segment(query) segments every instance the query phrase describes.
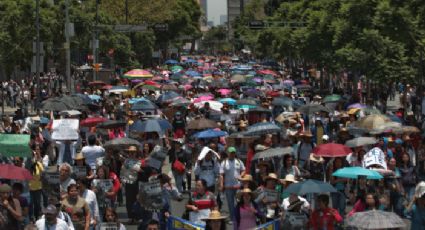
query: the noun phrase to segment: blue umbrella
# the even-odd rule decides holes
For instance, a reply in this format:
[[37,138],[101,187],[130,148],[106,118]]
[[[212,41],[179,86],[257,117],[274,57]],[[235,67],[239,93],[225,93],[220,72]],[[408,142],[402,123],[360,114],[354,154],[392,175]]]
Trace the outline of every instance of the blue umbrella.
[[160,134],[162,134],[164,129],[161,126],[159,121],[155,119],[151,119],[149,120],[143,121],[143,122],[139,120],[137,121],[129,127],[129,130],[132,132],[156,132]]
[[160,125],[163,130],[172,129],[172,126],[170,122],[166,119],[157,119],[157,121],[158,121]]
[[129,100],[129,104],[133,104],[143,101],[148,101],[148,99],[141,97],[139,98],[132,98]]
[[283,192],[284,193],[292,193],[300,195],[318,193],[337,192],[337,190],[330,184],[325,182],[309,179],[311,180],[306,180],[302,182],[298,183],[294,183],[288,186]]
[[224,103],[226,103],[230,105],[234,105],[236,104],[236,100],[232,98],[223,98],[219,100],[219,102]]
[[194,137],[200,139],[216,138],[219,137],[226,136],[228,135],[227,132],[222,131],[218,130],[208,129],[209,130],[202,131],[194,134]]
[[100,101],[101,99],[102,98],[98,95],[88,95],[89,98],[94,101]]
[[187,63],[191,63],[192,64],[197,63],[197,61],[193,59],[188,59],[183,62]]
[[156,102],[159,104],[160,104],[164,103],[169,102],[176,98],[180,97],[182,96],[177,93],[173,91],[167,91],[165,92],[159,96]]
[[383,177],[379,172],[360,167],[346,167],[339,169],[332,174],[333,176],[338,177],[353,179],[356,179],[360,176],[366,176],[368,180],[369,179],[378,180],[383,178]]
[[165,64],[170,65],[174,65],[180,63],[177,61],[172,59],[168,59],[170,60],[165,61]]
[[185,72],[186,74],[187,75],[193,77],[202,77],[202,75],[198,72],[193,70],[189,70]]
[[279,106],[283,106],[287,107],[291,106],[292,108],[293,103],[292,99],[288,97],[277,97],[273,99],[272,104],[272,105]]
[[143,110],[152,110],[157,109],[157,106],[155,104],[148,100],[143,100],[133,104],[131,108],[132,111]]

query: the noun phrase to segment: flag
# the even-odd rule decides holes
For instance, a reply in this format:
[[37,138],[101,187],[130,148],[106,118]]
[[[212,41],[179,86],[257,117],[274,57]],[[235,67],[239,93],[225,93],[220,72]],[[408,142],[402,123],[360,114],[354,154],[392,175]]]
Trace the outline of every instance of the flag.
[[254,229],[258,230],[279,230],[280,228],[280,219],[275,219],[275,220],[268,222],[259,226]]
[[183,219],[177,217],[171,216],[168,218],[167,225],[167,230],[203,230],[206,228],[203,226],[195,224]]

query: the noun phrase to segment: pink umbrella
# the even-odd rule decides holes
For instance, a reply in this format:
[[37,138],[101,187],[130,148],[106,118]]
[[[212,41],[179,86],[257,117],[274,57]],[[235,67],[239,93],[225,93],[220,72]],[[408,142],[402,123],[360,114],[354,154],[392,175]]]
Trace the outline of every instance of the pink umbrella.
[[264,70],[259,70],[258,72],[259,74],[268,75],[277,76],[277,73],[272,70],[266,69]]
[[196,103],[205,101],[209,101],[215,98],[213,96],[205,95],[206,96],[202,96],[194,99],[193,103]]
[[225,88],[221,89],[218,89],[217,92],[218,92],[222,95],[227,95],[231,93],[233,91],[229,89],[223,89]]
[[191,89],[194,87],[192,85],[188,84],[187,84],[182,87],[184,87],[184,91],[185,89],[186,91]]

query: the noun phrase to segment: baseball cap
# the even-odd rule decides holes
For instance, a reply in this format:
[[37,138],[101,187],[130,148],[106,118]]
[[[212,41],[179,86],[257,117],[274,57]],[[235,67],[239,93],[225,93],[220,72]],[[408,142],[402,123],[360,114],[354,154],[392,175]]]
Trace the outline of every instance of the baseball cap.
[[236,148],[234,147],[228,147],[227,150],[228,153],[233,153],[231,152],[236,153]]

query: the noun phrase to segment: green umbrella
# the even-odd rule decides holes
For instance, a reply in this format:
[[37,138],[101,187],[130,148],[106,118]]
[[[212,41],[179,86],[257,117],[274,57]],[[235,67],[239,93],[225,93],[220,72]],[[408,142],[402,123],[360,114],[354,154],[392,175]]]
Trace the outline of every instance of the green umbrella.
[[326,96],[323,100],[324,103],[337,102],[342,100],[342,97],[341,96],[336,94],[334,94]]
[[2,156],[11,157],[29,157],[33,154],[29,146],[30,139],[30,135],[18,134],[0,134],[0,152]]
[[172,66],[170,69],[171,71],[175,73],[175,72],[179,72],[183,70],[183,67],[182,66],[174,65],[176,66]]

